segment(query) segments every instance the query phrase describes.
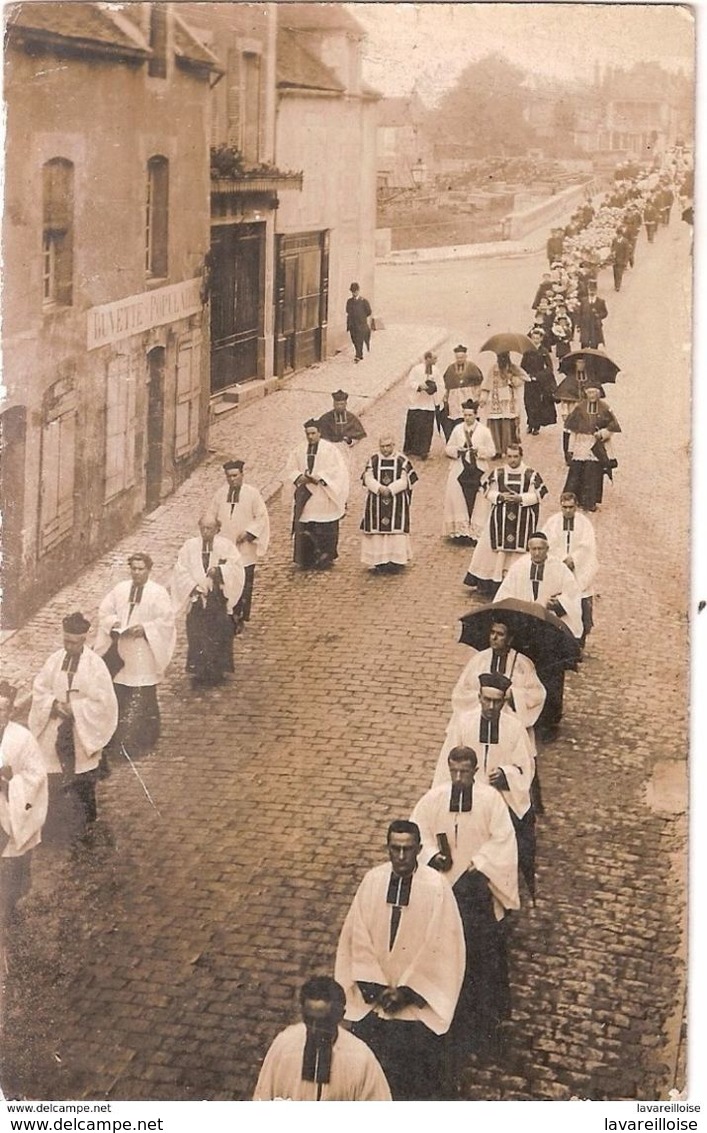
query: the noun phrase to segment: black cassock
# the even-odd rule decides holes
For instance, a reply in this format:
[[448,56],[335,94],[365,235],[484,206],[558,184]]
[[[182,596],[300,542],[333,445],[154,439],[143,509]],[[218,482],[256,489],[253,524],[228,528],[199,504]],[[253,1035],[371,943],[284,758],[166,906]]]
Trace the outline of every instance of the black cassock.
[[545,346],[535,350],[524,353],[521,360],[521,368],[531,377],[531,381],[524,383],[524,399],[528,428],[532,430],[556,423],[556,407],[554,397],[557,387],[553,372],[551,355]]

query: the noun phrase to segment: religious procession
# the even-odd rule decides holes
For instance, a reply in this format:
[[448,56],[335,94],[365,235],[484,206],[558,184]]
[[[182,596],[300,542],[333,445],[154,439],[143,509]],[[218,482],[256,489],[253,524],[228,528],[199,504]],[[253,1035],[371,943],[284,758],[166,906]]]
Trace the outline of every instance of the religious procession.
[[[610,487],[620,474],[621,426],[606,394],[621,378],[621,343],[604,337],[611,310],[598,292],[597,271],[610,264],[617,293],[627,272],[642,270],[636,248],[642,223],[650,244],[669,223],[672,202],[687,195],[675,175],[638,170],[620,178],[601,202],[587,201],[547,242],[548,266],[529,305],[529,333],[498,331],[477,347],[495,358],[484,374],[461,342],[444,369],[432,350],[408,373],[406,418],[378,436],[374,451],[344,389],[331,392],[332,408],[303,422],[303,439],[287,457],[283,478],[292,493],[291,527],[274,538],[291,541],[291,561],[301,573],[333,572],[338,562],[340,525],[354,518],[360,523],[360,566],[372,575],[399,575],[413,562],[413,496],[435,444],[449,462],[438,538],[472,555],[458,581],[468,608],[460,617],[461,639],[473,652],[449,693],[449,718],[440,722],[440,747],[429,790],[386,828],[387,861],[364,874],[344,921],[331,973],[312,975],[300,988],[301,1020],[278,1035],[265,1055],[253,1095],[256,1100],[425,1100],[458,1098],[461,1069],[468,1063],[503,1065],[513,1014],[508,926],[537,901],[536,859],[545,811],[541,786],[542,753],[559,735],[564,713],[572,713],[572,675],[580,670],[594,624],[594,587],[601,559],[591,515],[611,505]],[[61,644],[33,677],[26,727],[13,718],[17,687],[0,683],[1,925],[8,955],[18,944],[23,902],[31,890],[30,860],[40,842],[91,851],[99,824],[100,784],[126,763],[149,799],[142,773],[162,734],[158,689],[172,663],[180,623],[186,632],[186,678],[204,696],[236,679],[238,649],[259,609],[255,573],[271,546],[271,522],[263,495],[246,479],[245,460],[235,457],[223,463],[223,483],[204,504],[197,526],[181,546],[166,587],[150,579],[154,561],[147,547],[128,556],[127,573],[101,600],[95,626],[79,609],[63,616]],[[560,424],[555,461],[567,471],[557,500],[549,498],[546,469],[536,470],[531,437]],[[357,363],[371,343],[370,306],[353,283],[346,314]],[[361,490],[360,518],[352,515],[356,480]]]

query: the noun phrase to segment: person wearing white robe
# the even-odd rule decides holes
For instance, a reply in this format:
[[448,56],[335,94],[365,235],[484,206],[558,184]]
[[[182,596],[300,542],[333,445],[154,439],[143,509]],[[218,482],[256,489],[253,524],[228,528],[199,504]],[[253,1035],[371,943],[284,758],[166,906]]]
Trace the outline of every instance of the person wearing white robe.
[[448,783],[450,778],[448,759],[450,751],[458,746],[472,748],[478,756],[478,767],[474,782],[484,783],[498,790],[508,808],[516,832],[520,867],[532,894],[535,856],[535,814],[532,803],[532,786],[535,775],[535,760],[526,730],[514,714],[504,712],[503,707],[511,682],[508,677],[497,672],[480,674],[477,708],[453,713],[449,722],[432,783],[433,787]]
[[4,681],[0,685],[0,935],[6,927],[18,901],[29,893],[31,851],[40,842],[48,806],[48,790],[47,775],[41,753],[35,739],[29,730],[10,719],[17,690]]
[[472,748],[458,747],[450,751],[448,763],[451,782],[428,791],[416,805],[410,819],[419,825],[423,845],[421,861],[440,872],[452,889],[458,904],[465,934],[467,956],[465,979],[450,1033],[450,1045],[457,1051],[492,1051],[498,1040],[498,1025],[510,1016],[510,992],[507,957],[502,922],[506,909],[519,909],[517,842],[509,811],[497,789],[474,780],[478,765],[476,753]]
[[156,690],[172,658],[176,642],[175,616],[169,592],[149,577],[153,563],[151,557],[144,553],[135,553],[127,559],[132,578],[120,582],[108,593],[99,606],[95,651],[104,658],[114,643],[118,656],[116,664],[123,662],[113,676],[119,710],[118,727],[111,745],[119,750],[121,743],[131,757],[143,755],[154,747],[160,735],[160,716]]
[[361,562],[373,571],[396,573],[412,559],[412,547],[410,535],[410,514],[413,488],[419,477],[407,457],[395,451],[395,443],[391,434],[382,434],[379,441],[379,452],[373,454],[367,463],[361,481],[368,492],[361,526]]
[[244,482],[244,462],[240,460],[229,460],[223,466],[227,482],[215,492],[209,509],[221,523],[220,534],[234,543],[241,555],[245,573],[245,585],[236,611],[237,629],[250,619],[256,565],[266,556],[270,539],[270,525],[267,507],[260,492],[252,485]]
[[[528,541],[528,552],[509,571],[495,597],[497,602],[510,598],[541,605],[557,616],[568,626],[574,637],[580,640],[583,632],[580,590],[573,574],[563,562],[549,555],[549,545],[545,532],[535,532]],[[537,666],[538,676],[546,688],[546,701],[535,728],[539,737],[547,741],[554,739],[563,711],[564,679],[564,667],[555,663],[550,657],[547,664]]]
[[377,1059],[366,1044],[339,1025],[344,1014],[346,1000],[343,989],[330,977],[313,977],[299,990],[303,1021],[288,1027],[275,1037],[264,1059],[253,1097],[254,1101],[290,1100],[297,1101],[391,1101],[390,1089]]
[[406,418],[403,451],[405,455],[426,460],[429,455],[433,438],[437,407],[441,401],[443,384],[442,377],[436,364],[437,358],[433,352],[429,351],[424,354],[424,361],[411,368],[406,383],[408,391],[408,406]]
[[450,888],[436,871],[416,865],[421,848],[419,829],[415,824],[398,820],[390,824],[388,835],[389,863],[375,867],[363,877],[343,925],[336,955],[335,978],[346,992],[346,1018],[352,1023],[351,1030],[372,1048],[388,1080],[394,1100],[420,1100],[438,1097],[441,1090],[441,1038],[451,1025],[465,970],[465,947],[460,915]]
[[598,569],[595,532],[590,519],[578,509],[577,495],[570,492],[563,492],[560,498],[561,511],[543,521],[543,529],[548,539],[550,555],[562,561],[573,573],[581,594],[581,607],[583,631],[581,641],[582,647],[593,626],[593,604],[594,582]]
[[76,805],[74,836],[85,837],[97,817],[96,783],[102,751],[114,734],[118,721],[118,705],[111,676],[103,660],[85,644],[90,623],[79,611],[63,618],[63,647],[48,658],[34,680],[28,726],[38,743],[49,778],[50,820],[62,787]]
[[234,670],[233,656],[234,610],[243,591],[245,576],[241,555],[233,543],[218,533],[219,521],[210,513],[199,519],[200,536],[187,540],[181,548],[172,574],[171,593],[175,614],[187,609],[186,626],[188,645],[186,668],[197,683],[216,684]]
[[546,691],[538,677],[534,664],[529,658],[512,648],[512,632],[499,611],[498,621],[492,622],[489,631],[489,648],[475,652],[462,671],[452,692],[452,708],[454,712],[473,709],[478,705],[479,684],[478,679],[482,673],[499,672],[511,679],[512,683],[502,711],[514,713],[526,729],[532,752],[536,754],[534,727],[546,699]]
[[349,492],[349,474],[347,466],[336,445],[321,438],[318,422],[311,418],[305,424],[306,442],[298,446],[290,453],[285,475],[295,488],[293,523],[292,529],[294,538],[293,561],[304,569],[329,569],[338,556],[339,521],[345,513]]
[[468,541],[478,539],[484,525],[488,520],[489,507],[481,488],[490,469],[490,463],[495,451],[495,443],[489,429],[478,421],[474,402],[468,400],[462,405],[463,421],[453,427],[445,448],[445,453],[454,463],[450,469],[446,484],[443,515],[443,534],[450,538]]

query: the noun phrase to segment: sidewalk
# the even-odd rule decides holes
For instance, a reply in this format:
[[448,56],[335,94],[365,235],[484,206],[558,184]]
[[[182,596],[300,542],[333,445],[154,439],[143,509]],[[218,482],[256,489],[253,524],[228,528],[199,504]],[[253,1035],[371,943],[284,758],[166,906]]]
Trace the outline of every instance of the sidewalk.
[[354,364],[352,348],[292,376],[282,387],[223,416],[211,427],[207,457],[190,478],[156,510],[142,519],[135,529],[56,594],[21,628],[7,633],[0,652],[1,676],[19,687],[18,709],[23,709],[34,676],[48,655],[61,645],[61,617],[78,608],[94,623],[88,642],[93,644],[97,606],[111,587],[127,576],[126,556],[137,549],[149,552],[155,561],[153,579],[166,585],[178,551],[185,539],[196,532],[198,518],[223,480],[222,461],[234,456],[246,461],[246,479],[260,489],[267,501],[273,498],[282,486],[283,470],[289,451],[303,437],[302,424],[309,416],[320,416],[331,408],[330,392],[340,387],[350,392],[349,409],[359,417],[406,374],[425,352],[444,343],[448,333],[443,327],[398,325],[372,333],[372,351],[359,366]]

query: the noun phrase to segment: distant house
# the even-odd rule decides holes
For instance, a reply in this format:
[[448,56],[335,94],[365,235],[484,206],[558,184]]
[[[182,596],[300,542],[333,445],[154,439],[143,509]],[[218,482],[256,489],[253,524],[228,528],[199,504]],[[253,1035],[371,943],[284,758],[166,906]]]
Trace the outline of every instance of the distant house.
[[295,370],[324,358],[346,340],[344,308],[352,278],[371,296],[373,281],[375,214],[375,106],[378,96],[360,80],[363,30],[342,4],[208,4],[184,2],[179,12],[200,41],[217,56],[226,75],[212,91],[211,144],[234,150],[240,166],[232,173],[212,169],[210,291],[212,356],[211,391],[219,409],[238,399],[238,387]]
[[[381,99],[378,109],[377,144],[377,163],[378,185],[380,189],[410,188],[428,179],[434,158],[431,146],[422,126],[427,109],[416,94],[405,97]],[[413,176],[413,169],[417,166],[422,168],[417,176]]]
[[575,144],[587,153],[609,151],[647,160],[659,155],[674,144],[679,136],[693,134],[691,97],[685,80],[662,69],[659,64],[647,63],[634,66],[630,71],[609,67],[589,91],[585,100],[578,105],[575,121]]
[[7,123],[5,175],[3,329],[5,397],[0,407],[3,627],[15,627],[59,587],[129,529],[140,515],[155,508],[191,471],[205,451],[208,411],[209,330],[202,290],[204,263],[209,247],[208,145],[209,84],[220,74],[216,58],[196,40],[169,4],[133,4],[118,10],[104,4],[64,2],[11,3],[6,7],[5,91]]
[[277,214],[275,256],[275,367],[280,375],[324,357],[347,342],[345,308],[351,282],[355,280],[372,303],[376,220],[376,114],[379,95],[362,81],[362,50],[365,32],[342,4],[278,4],[276,154],[277,164],[303,170],[303,193],[284,197]]

